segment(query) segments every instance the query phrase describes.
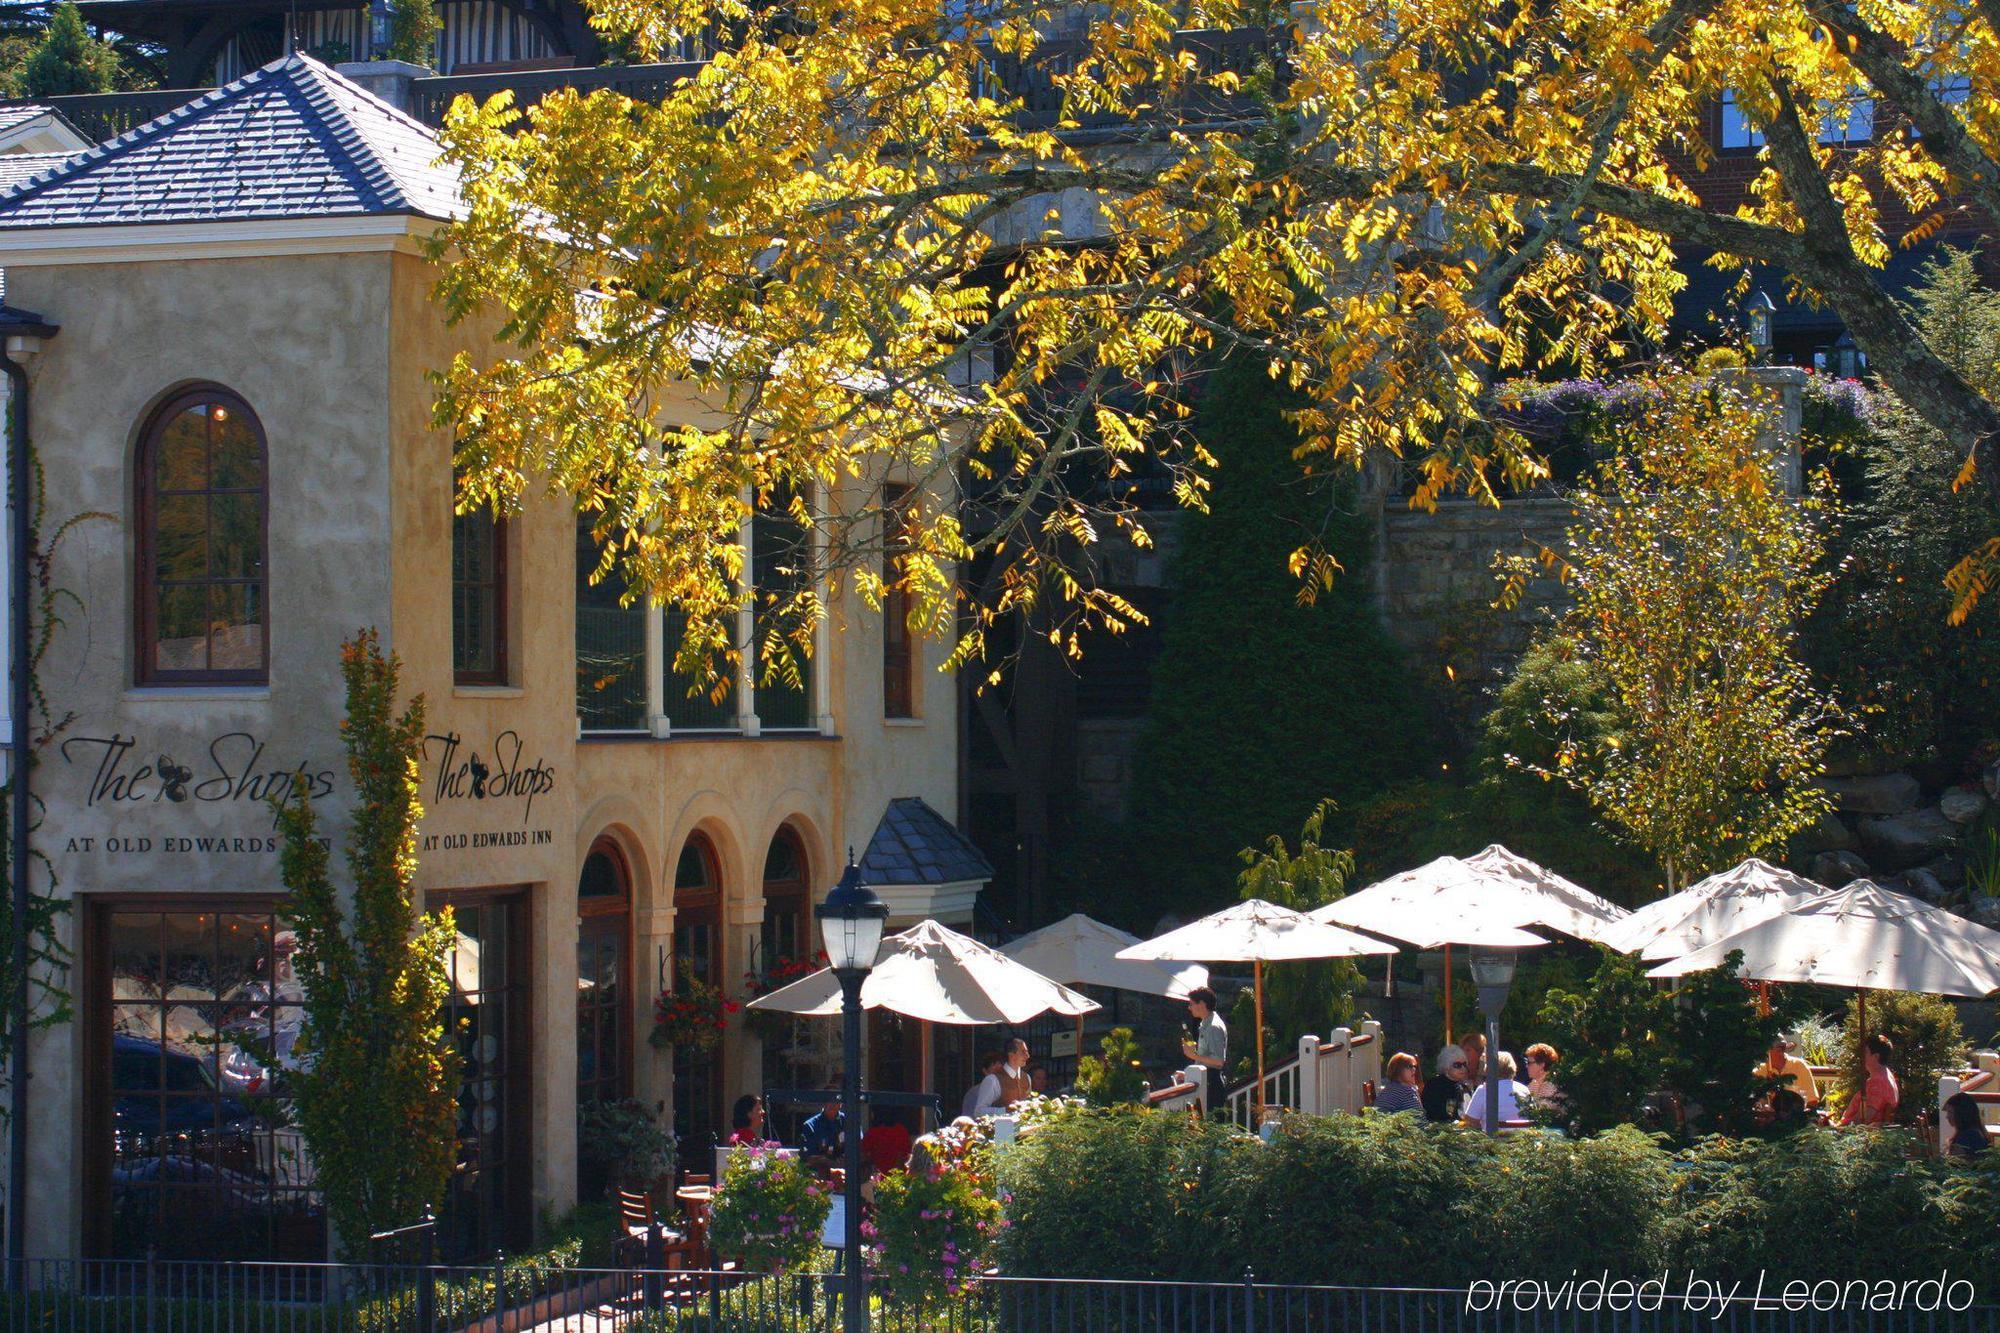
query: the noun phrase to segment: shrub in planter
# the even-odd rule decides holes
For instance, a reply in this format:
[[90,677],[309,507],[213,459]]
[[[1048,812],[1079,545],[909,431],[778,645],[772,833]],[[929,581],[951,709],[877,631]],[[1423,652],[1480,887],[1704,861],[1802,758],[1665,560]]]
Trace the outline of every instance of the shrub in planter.
[[1004,1269],[1033,1276],[1145,1279],[1170,1275],[1192,1279],[1240,1277],[1240,1257],[1218,1242],[1214,1224],[1229,1212],[1222,1198],[1233,1183],[1233,1160],[1263,1147],[1240,1131],[1178,1113],[1159,1113],[1135,1106],[1104,1109],[1064,1109],[1028,1128],[1000,1155],[998,1175],[1007,1218],[997,1251]]
[[578,1149],[583,1166],[591,1173],[601,1175],[608,1189],[622,1185],[645,1190],[672,1173],[675,1163],[675,1140],[656,1121],[651,1111],[640,1101],[625,1099],[587,1104],[582,1111]]
[[723,1179],[712,1203],[710,1237],[716,1251],[753,1271],[783,1271],[806,1267],[819,1250],[821,1232],[831,1208],[831,1191],[805,1168],[799,1160],[766,1147],[736,1147],[727,1156]]
[[1132,1030],[1127,1027],[1115,1027],[1101,1041],[1102,1058],[1086,1056],[1080,1060],[1076,1080],[1076,1089],[1089,1105],[1106,1106],[1138,1102],[1145,1088],[1140,1049]]
[[991,1143],[982,1129],[946,1127],[919,1140],[908,1170],[889,1173],[877,1180],[869,1257],[877,1286],[894,1302],[921,1312],[956,1299],[964,1292],[966,1280],[987,1267],[1002,1222]]

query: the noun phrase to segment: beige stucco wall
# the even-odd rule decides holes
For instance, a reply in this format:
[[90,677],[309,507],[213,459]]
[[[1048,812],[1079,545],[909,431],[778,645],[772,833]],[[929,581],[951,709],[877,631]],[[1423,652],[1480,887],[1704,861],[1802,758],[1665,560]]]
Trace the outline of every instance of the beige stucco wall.
[[[378,626],[403,660],[406,691],[425,695],[431,734],[536,773],[532,796],[507,791],[481,801],[437,783],[447,743],[427,750],[418,885],[427,892],[525,886],[531,901],[534,1202],[558,1210],[574,1200],[576,877],[584,856],[599,835],[617,839],[634,873],[632,1023],[635,1094],[663,1109],[670,1105],[671,1057],[645,1044],[659,960],[671,947],[673,867],[693,830],[708,834],[722,860],[724,975],[734,992],[759,929],[764,856],[782,825],[800,834],[815,894],[835,881],[847,847],[863,848],[890,798],[917,795],[956,818],[956,693],[939,670],[949,645],[926,644],[916,721],[881,718],[881,620],[850,596],[835,596],[821,656],[834,735],[579,739],[575,714],[573,519],[566,497],[533,493],[510,529],[511,680],[505,687],[457,688],[450,670],[450,445],[430,424],[431,372],[462,350],[491,355],[482,325],[449,329],[427,298],[433,273],[411,254],[371,253],[9,268],[9,299],[62,325],[34,372],[34,412],[52,519],[98,511],[68,542],[54,579],[82,599],[59,634],[43,680],[57,710],[74,710],[72,761],[53,754],[38,772],[48,811],[36,844],[50,855],[64,897],[112,893],[271,893],[280,890],[268,812],[252,799],[162,801],[156,781],[139,780],[132,800],[91,799],[102,738],[132,738],[120,771],[135,773],[165,753],[209,779],[213,764],[237,765],[237,732],[264,746],[256,766],[328,773],[327,832],[340,837],[348,788],[340,746],[339,644],[360,626]],[[269,688],[136,690],[131,627],[133,448],[151,408],[174,388],[214,381],[241,394],[259,416],[269,444],[271,663]],[[31,1146],[32,1252],[71,1253],[81,1240],[80,1027],[72,1022],[36,1036]],[[761,1084],[758,1047],[739,1027],[729,1035],[724,1102]],[[228,849],[198,852],[175,840],[207,837]],[[519,834],[482,848],[477,834]],[[66,920],[73,950],[80,911]]]
[[[62,326],[33,371],[33,411],[51,521],[97,512],[73,531],[52,574],[56,585],[77,594],[47,658],[42,680],[56,712],[75,714],[62,746],[37,768],[36,787],[47,808],[35,845],[50,857],[61,894],[270,892],[279,888],[270,812],[226,781],[202,790],[227,770],[340,772],[338,643],[356,627],[388,619],[390,511],[385,464],[388,298],[385,255],[10,268],[8,294]],[[236,390],[261,418],[269,448],[271,664],[269,688],[134,690],[131,617],[132,455],[148,413],[172,390],[199,380]],[[72,1023],[39,1033],[33,1055],[30,1229],[39,1252],[66,1253],[79,1236],[79,1027]],[[193,770],[192,799],[170,802],[148,771],[162,754]],[[92,788],[113,737],[132,741],[115,768],[134,781],[125,800]],[[336,833],[346,784],[340,773],[326,807]],[[64,919],[72,950],[81,913]],[[195,851],[200,838],[221,839],[221,850]]]

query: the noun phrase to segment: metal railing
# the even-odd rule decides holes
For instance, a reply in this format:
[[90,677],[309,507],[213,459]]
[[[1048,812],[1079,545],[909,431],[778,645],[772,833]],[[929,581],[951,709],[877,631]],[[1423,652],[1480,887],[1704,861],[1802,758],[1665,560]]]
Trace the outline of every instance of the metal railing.
[[[23,1333],[632,1333],[830,1333],[841,1326],[837,1275],[769,1274],[663,1268],[449,1267],[31,1260],[15,1265],[0,1296],[0,1328]],[[1932,1333],[2000,1332],[2000,1306],[1980,1302],[1963,1284],[1891,1319],[1848,1299],[1828,1308],[1778,1309],[1744,1294],[1720,1309],[1663,1279],[1653,1299],[1608,1306],[1579,1292],[1566,1299],[1533,1284],[1504,1297],[1491,1279],[1449,1289],[1263,1283],[1249,1270],[1235,1283],[984,1276],[971,1279],[962,1295],[918,1308],[874,1296],[868,1323],[874,1333],[1244,1333],[1403,1329],[1440,1333],[1596,1330],[1649,1333],[1700,1328],[1797,1333],[1920,1327]]]
[[663,100],[677,84],[699,75],[704,62],[693,61],[657,64],[583,67],[527,71],[508,71],[469,75],[441,75],[412,80],[408,113],[432,127],[441,126],[448,110],[460,94],[481,102],[503,90],[512,90],[516,109],[525,111],[556,90],[568,88],[587,93],[605,88],[637,101],[656,102]]

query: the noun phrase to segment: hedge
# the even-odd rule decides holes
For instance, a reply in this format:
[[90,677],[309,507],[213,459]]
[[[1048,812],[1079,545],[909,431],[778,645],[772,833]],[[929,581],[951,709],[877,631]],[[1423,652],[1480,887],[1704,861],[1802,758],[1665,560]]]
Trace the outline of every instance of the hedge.
[[1272,1144],[1176,1113],[1083,1109],[1040,1126],[1001,1154],[1000,1180],[1009,1201],[1000,1252],[1002,1270],[1015,1276],[1238,1280],[1249,1265],[1263,1282],[1458,1287],[1477,1277],[1561,1280],[1573,1273],[1651,1276],[1667,1270],[1733,1280],[1910,1277],[1949,1269],[1986,1293],[2000,1291],[2000,1162],[1970,1166],[1920,1157],[1906,1132],[1805,1131],[1772,1142],[1711,1138],[1677,1150],[1629,1126],[1581,1140],[1533,1131],[1492,1138],[1455,1126],[1433,1126],[1409,1114],[1292,1118]]

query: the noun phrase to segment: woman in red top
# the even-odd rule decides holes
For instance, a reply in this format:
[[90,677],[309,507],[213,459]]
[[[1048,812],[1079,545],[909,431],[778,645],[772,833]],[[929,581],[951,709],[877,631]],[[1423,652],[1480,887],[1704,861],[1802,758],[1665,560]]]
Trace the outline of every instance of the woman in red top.
[[737,1100],[732,1109],[732,1131],[727,1140],[728,1146],[760,1146],[766,1141],[764,1131],[766,1115],[760,1096],[753,1094],[746,1094]]
[[1894,1054],[1893,1043],[1884,1035],[1877,1033],[1866,1038],[1863,1045],[1864,1085],[1849,1102],[1841,1121],[1842,1125],[1884,1125],[1893,1122],[1899,1106],[1900,1092],[1897,1080],[1888,1065]]

